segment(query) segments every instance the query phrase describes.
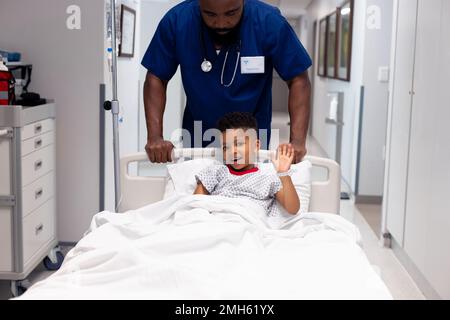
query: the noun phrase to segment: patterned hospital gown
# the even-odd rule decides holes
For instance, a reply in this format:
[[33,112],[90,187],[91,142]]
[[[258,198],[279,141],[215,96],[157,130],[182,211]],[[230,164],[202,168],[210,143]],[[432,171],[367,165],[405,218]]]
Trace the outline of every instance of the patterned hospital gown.
[[262,206],[266,211],[268,215],[272,217],[279,216],[280,210],[277,208],[275,195],[282,187],[281,181],[275,172],[263,172],[257,168],[244,172],[237,172],[222,164],[215,164],[204,169],[195,176],[197,183],[201,182],[202,184],[211,195],[217,195],[234,198],[243,197],[251,200]]

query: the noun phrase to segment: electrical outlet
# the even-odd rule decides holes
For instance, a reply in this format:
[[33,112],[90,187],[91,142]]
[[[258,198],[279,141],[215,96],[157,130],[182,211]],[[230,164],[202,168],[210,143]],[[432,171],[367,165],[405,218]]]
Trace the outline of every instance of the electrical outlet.
[[386,67],[379,67],[378,72],[378,81],[384,83],[389,82],[389,67],[385,66]]

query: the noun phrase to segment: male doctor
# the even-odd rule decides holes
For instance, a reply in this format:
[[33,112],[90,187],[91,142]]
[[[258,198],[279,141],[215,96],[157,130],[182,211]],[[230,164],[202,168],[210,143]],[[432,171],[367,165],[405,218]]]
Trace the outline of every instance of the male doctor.
[[272,115],[272,80],[274,68],[289,87],[290,141],[295,151],[295,162],[299,163],[306,154],[306,139],[309,122],[311,86],[307,72],[312,63],[308,54],[298,39],[294,31],[278,9],[258,0],[186,0],[171,9],[162,19],[142,61],[142,65],[148,70],[144,87],[144,101],[148,136],[146,151],[150,161],[158,163],[170,162],[173,144],[163,139],[163,118],[166,102],[166,91],[168,83],[180,65],[183,84],[187,99],[183,120],[183,128],[189,132],[191,137],[190,147],[204,147],[211,142],[200,139],[202,145],[198,145],[198,130],[194,130],[194,122],[201,121],[201,135],[207,130],[215,127],[217,121],[225,114],[236,111],[251,112],[258,121],[259,129],[267,130],[266,142],[270,142],[270,134]]

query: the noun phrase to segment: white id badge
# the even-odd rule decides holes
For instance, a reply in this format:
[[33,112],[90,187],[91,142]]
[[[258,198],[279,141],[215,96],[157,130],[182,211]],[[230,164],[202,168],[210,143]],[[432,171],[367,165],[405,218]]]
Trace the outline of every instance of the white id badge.
[[265,57],[263,56],[257,56],[255,57],[241,57],[241,74],[260,74],[265,73]]

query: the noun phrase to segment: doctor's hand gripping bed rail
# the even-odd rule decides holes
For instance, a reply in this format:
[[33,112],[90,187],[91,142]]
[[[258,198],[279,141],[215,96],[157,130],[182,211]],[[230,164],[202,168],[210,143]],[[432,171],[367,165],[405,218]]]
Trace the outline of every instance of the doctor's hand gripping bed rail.
[[[122,189],[122,197],[118,212],[124,212],[142,207],[149,204],[162,200],[164,193],[167,180],[167,177],[155,176],[145,177],[129,175],[129,164],[137,162],[147,162],[149,161],[146,153],[137,153],[122,157],[120,163],[121,173],[120,177]],[[312,182],[311,187],[310,212],[321,212],[339,214],[340,208],[341,173],[339,164],[333,160],[310,156],[308,156],[303,159],[311,162],[313,169],[319,167],[327,170],[327,179],[324,181],[314,181],[314,174],[311,172]],[[213,148],[181,148],[173,150],[172,155],[173,163],[177,163],[181,160],[186,159],[209,158],[214,159],[216,155],[217,149]],[[259,155],[259,162],[270,160],[276,151],[260,150]]]

